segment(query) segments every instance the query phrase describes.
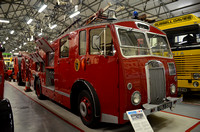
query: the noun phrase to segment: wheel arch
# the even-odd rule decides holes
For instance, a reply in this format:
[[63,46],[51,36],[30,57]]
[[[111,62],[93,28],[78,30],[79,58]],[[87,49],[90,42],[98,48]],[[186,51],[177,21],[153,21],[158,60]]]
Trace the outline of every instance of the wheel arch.
[[[100,102],[97,94],[95,89],[94,88],[88,81],[84,80],[80,79],[82,80],[77,80],[73,85],[71,90],[70,99],[71,108],[75,110],[76,110],[78,103],[77,105],[78,101],[78,96],[82,90],[88,90],[92,97],[93,103],[94,101],[95,115],[96,117],[100,117],[101,111]],[[75,102],[77,103],[74,103]],[[98,108],[100,109],[97,109]]]

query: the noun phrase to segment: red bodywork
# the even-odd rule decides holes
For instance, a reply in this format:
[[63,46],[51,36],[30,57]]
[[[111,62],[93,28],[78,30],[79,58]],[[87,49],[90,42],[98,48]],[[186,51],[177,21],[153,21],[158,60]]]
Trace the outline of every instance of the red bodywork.
[[[145,65],[148,61],[153,60],[157,60],[163,63],[165,72],[166,84],[166,96],[175,97],[177,96],[177,92],[173,95],[170,94],[170,84],[177,84],[174,78],[177,75],[170,76],[167,63],[170,62],[174,62],[173,58],[169,58],[157,57],[153,56],[143,57],[125,58],[121,53],[119,45],[118,39],[114,25],[130,27],[136,29],[141,30],[136,25],[134,21],[126,21],[122,22],[118,22],[111,24],[104,24],[87,27],[76,30],[64,35],[56,40],[51,46],[51,47],[55,53],[54,60],[54,66],[48,66],[48,57],[45,56],[49,53],[41,53],[45,61],[45,71],[38,74],[41,82],[42,88],[42,93],[52,99],[69,108],[71,108],[73,103],[72,98],[72,93],[75,83],[80,80],[83,80],[89,83],[94,89],[99,99],[101,115],[102,121],[104,121],[103,116],[107,116],[118,120],[114,123],[124,124],[128,120],[124,120],[124,113],[129,110],[142,109],[142,105],[148,103],[147,90],[146,74],[145,69]],[[103,28],[106,26],[110,27],[111,32],[114,46],[116,52],[113,56],[93,55],[89,55],[89,46],[90,42],[89,33],[90,30],[96,28]],[[68,35],[70,36],[69,43],[69,57],[65,58],[60,58],[60,39]],[[87,41],[86,44],[86,55],[79,55],[79,31],[86,30]],[[46,79],[46,72],[50,70],[54,72],[54,87],[55,88],[51,89],[46,86],[47,77]],[[140,91],[142,99],[140,104],[136,106],[131,103],[131,96],[134,91]],[[152,26],[149,26],[150,28],[149,32],[165,35],[163,32]],[[75,69],[75,61],[77,58],[80,62],[80,68],[77,72]],[[127,85],[130,81],[133,85],[133,88],[130,90],[127,89]]]
[[[26,78],[28,78],[30,81],[32,77],[32,73],[31,70],[35,70],[35,66],[34,62],[31,58],[29,54],[27,53],[22,52],[18,57],[14,57],[14,77],[12,78],[17,79],[17,76],[19,76],[17,81],[20,81],[24,83],[26,82]],[[20,76],[20,80],[19,78]]]
[[13,57],[14,65],[14,72],[13,79],[17,79],[17,74],[19,71],[18,58],[19,57]]
[[4,90],[4,65],[5,67],[4,62],[1,51],[0,54],[0,100],[4,99],[3,98]]

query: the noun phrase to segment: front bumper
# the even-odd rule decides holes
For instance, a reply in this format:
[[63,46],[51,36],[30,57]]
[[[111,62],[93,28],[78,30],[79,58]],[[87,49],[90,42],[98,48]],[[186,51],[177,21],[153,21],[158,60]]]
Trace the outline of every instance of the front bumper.
[[184,88],[195,89],[193,88],[198,89],[199,89],[200,92],[200,85],[198,86],[196,88],[193,84],[194,82],[198,82],[200,84],[200,81],[200,80],[189,79],[185,79],[181,80],[178,79],[177,83],[178,81],[178,88]]
[[[148,104],[150,103],[143,104],[143,108],[144,108],[143,110],[146,116],[158,111],[159,111],[169,108],[175,107],[176,104],[182,102],[183,100],[183,98],[182,97],[178,98],[171,97],[167,97],[167,99],[164,103],[160,104]],[[127,114],[125,112],[124,115],[124,120],[128,120]]]

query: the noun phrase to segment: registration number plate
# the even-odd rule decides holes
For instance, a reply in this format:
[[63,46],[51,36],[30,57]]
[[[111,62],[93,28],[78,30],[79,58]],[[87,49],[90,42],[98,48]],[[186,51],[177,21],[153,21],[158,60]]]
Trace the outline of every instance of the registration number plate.
[[172,102],[168,102],[168,103],[163,104],[156,109],[159,111],[164,110],[164,109],[172,107]]

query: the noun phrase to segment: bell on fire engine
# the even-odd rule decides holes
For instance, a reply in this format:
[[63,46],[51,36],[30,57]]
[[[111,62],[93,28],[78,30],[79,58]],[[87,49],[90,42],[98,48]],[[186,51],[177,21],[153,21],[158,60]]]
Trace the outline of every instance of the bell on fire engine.
[[111,20],[116,20],[117,18],[116,19],[116,14],[115,10],[109,10],[108,13],[108,19]]

